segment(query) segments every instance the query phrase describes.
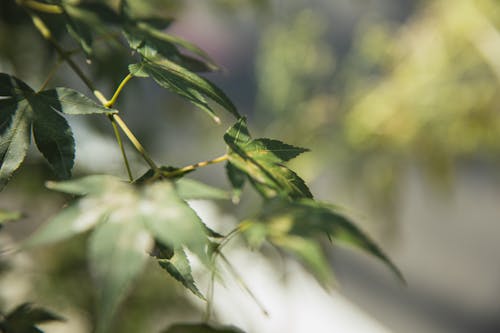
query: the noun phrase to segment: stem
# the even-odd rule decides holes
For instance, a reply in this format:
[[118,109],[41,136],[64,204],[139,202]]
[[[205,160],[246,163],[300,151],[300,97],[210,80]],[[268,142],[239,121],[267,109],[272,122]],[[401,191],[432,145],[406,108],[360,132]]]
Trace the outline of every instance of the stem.
[[103,105],[109,108],[111,108],[116,102],[121,92],[127,83],[134,77],[133,75],[129,73],[121,82],[115,92],[111,99],[111,100],[108,101]]
[[256,296],[250,289],[246,283],[244,281],[241,276],[235,269],[233,266],[225,256],[225,255],[218,251],[219,255],[226,265],[230,273],[236,280],[240,285],[254,301],[260,309],[265,316],[269,317],[269,313],[268,312],[263,305]]
[[[105,106],[109,103],[102,93],[97,89],[91,81],[78,66],[69,56],[62,47],[52,35],[49,29],[41,19],[39,16],[30,12],[33,23],[45,39],[51,43],[58,53],[68,64],[84,83],[93,93],[100,102]],[[111,119],[116,122],[136,149],[153,170],[158,171],[158,168],[155,163],[135,136],[121,118],[116,114],[112,114],[110,118]],[[129,164],[125,159],[125,163]],[[131,80],[126,78],[127,80]]]
[[207,300],[205,312],[203,319],[204,322],[208,322],[211,316],[212,312],[214,295],[215,277],[215,267],[214,269],[211,273],[208,290],[207,293]]
[[32,0],[16,0],[16,3],[22,6],[25,6],[31,9],[33,9],[37,11],[52,14],[62,14],[63,12],[62,8],[60,6],[56,5],[42,3]]
[[170,177],[181,175],[187,172],[192,171],[198,168],[207,166],[213,164],[220,163],[225,161],[228,160],[229,156],[228,154],[225,154],[221,156],[211,160],[205,161],[190,165],[184,167],[171,172],[167,172],[166,171],[165,176]]
[[121,151],[121,152],[125,165],[129,179],[130,182],[133,182],[133,176],[130,167],[128,159],[126,153],[117,124],[116,123],[116,122],[112,116],[108,116],[111,122],[116,139]]
[[112,114],[111,116],[112,118],[118,125],[127,137],[129,140],[134,146],[136,150],[140,153],[143,158],[156,173],[159,170],[157,165],[155,163],[149,156],[145,149],[138,140],[121,118],[118,114]]
[[55,64],[52,67],[44,82],[42,84],[39,90],[40,91],[44,90],[55,74],[63,62],[63,58],[59,58]]

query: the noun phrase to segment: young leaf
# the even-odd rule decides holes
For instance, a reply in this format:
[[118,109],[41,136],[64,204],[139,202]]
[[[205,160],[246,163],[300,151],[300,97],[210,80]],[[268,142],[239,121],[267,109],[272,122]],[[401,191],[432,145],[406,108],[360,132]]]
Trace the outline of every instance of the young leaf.
[[[229,165],[227,169],[229,178],[233,184],[235,176],[234,168],[246,174],[253,186],[266,198],[271,198],[277,196],[284,196],[292,199],[301,198],[312,198],[312,195],[305,183],[299,176],[282,164],[291,159],[308,150],[306,149],[292,146],[276,140],[266,139],[258,139],[252,140],[248,131],[245,118],[241,118],[237,123],[226,132],[224,139],[230,148],[229,159]],[[236,185],[242,183],[239,179]]]
[[38,148],[58,177],[64,179],[70,177],[75,155],[74,151],[75,147],[72,133],[67,121],[58,113],[77,114],[112,113],[117,111],[104,108],[83,95],[71,89],[65,88],[58,88],[36,93],[27,85],[17,78],[1,73],[0,78],[0,96],[7,97],[0,100],[0,191],[4,187],[14,172],[24,160],[31,138],[31,128],[33,127],[34,137]]
[[30,303],[24,303],[17,307],[3,318],[0,322],[0,331],[7,333],[32,333],[43,332],[36,326],[39,324],[52,321],[63,321],[64,319],[42,308],[33,307]]
[[159,265],[164,269],[175,279],[181,283],[195,295],[201,299],[206,300],[202,293],[198,289],[192,276],[191,267],[188,258],[186,254],[182,248],[175,249],[172,257],[168,259],[158,259]]
[[209,325],[205,323],[198,324],[175,324],[170,327],[166,330],[161,333],[245,333],[241,330],[233,326],[214,327]]
[[90,266],[97,284],[99,293],[98,297],[99,301],[99,317],[96,331],[100,333],[109,332],[111,320],[119,304],[123,300],[135,279],[143,269],[147,257],[147,253],[153,245],[152,239],[141,223],[135,220],[135,216],[122,214],[119,220],[115,214],[107,223],[99,225],[91,237],[89,247]]
[[217,87],[209,81],[186,69],[164,58],[161,62],[152,62],[146,59],[143,62],[129,66],[129,70],[132,75],[140,77],[149,76],[155,80],[159,85],[171,91],[184,97],[201,109],[206,112],[217,121],[218,118],[203,96],[207,96],[223,107],[237,118],[240,117],[234,105],[226,95]]

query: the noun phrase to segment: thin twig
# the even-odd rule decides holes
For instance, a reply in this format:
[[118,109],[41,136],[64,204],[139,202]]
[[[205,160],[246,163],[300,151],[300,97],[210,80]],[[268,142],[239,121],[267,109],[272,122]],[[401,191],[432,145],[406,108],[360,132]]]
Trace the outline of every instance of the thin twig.
[[129,179],[130,182],[133,182],[134,179],[131,170],[128,159],[126,153],[117,124],[116,123],[116,122],[112,116],[109,116],[117,142],[120,148],[123,160],[124,160],[125,165]]

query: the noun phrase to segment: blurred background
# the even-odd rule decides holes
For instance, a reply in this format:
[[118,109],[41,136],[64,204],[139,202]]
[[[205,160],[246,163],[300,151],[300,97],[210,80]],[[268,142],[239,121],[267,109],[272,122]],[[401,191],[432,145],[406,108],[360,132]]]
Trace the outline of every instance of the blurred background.
[[[408,285],[403,287],[381,264],[362,254],[334,246],[330,258],[338,284],[329,294],[319,288],[291,262],[277,269],[272,258],[244,256],[236,243],[233,247],[236,266],[269,307],[272,319],[260,318],[264,328],[259,328],[246,306],[239,324],[251,332],[500,332],[500,324],[500,113],[500,5],[494,0],[286,0],[130,1],[142,15],[163,15],[177,18],[169,31],[198,44],[223,67],[223,71],[205,75],[223,89],[247,118],[255,137],[270,137],[312,149],[290,165],[306,180],[316,198],[339,205],[379,243],[405,275]],[[93,318],[93,296],[85,259],[85,236],[65,243],[33,252],[1,257],[0,304],[5,309],[28,299],[60,312],[71,320],[46,332],[88,332]],[[149,81],[135,79],[127,86],[117,105],[129,125],[158,161],[183,165],[218,156],[226,149],[221,136],[233,120],[223,114],[223,126],[214,126],[204,114]],[[116,332],[156,332],[173,320],[198,318],[204,309],[152,263],[121,311]],[[38,154],[32,154],[0,196],[0,208],[23,211],[26,218],[1,230],[2,244],[10,244],[24,238],[62,206],[67,198],[44,189],[43,183],[52,176]],[[55,56],[31,26],[28,18],[9,1],[0,2],[0,72],[11,73],[36,87],[43,83]],[[77,141],[76,175],[95,173],[125,174],[109,123],[98,117],[87,119],[69,119]],[[114,47],[97,48],[95,58],[88,60],[82,55],[75,57],[109,96],[127,72],[127,58],[118,56]],[[225,203],[192,203],[199,213],[225,232],[241,217],[248,216],[260,206],[257,196],[247,187],[238,207]],[[229,189],[223,168],[215,165],[198,171],[192,177],[216,186]],[[75,75],[64,65],[52,84],[65,85],[89,93]],[[284,328],[294,312],[304,314],[305,328]],[[216,315],[231,323],[228,310],[216,296]],[[273,295],[290,306],[273,317]],[[138,175],[147,170],[136,155],[133,171]],[[260,281],[257,273],[279,275],[272,281]],[[244,301],[232,299],[221,290],[228,303]],[[68,38],[62,37],[66,46],[76,45]],[[318,325],[319,320],[330,320],[327,326]]]

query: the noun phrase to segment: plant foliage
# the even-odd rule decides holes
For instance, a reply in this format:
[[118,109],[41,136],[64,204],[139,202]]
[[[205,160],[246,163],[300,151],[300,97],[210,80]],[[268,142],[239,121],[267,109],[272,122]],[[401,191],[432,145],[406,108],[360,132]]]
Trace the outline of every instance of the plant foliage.
[[[245,183],[249,182],[264,200],[260,213],[243,220],[233,232],[243,234],[251,247],[259,248],[266,241],[297,257],[326,288],[331,282],[331,271],[319,238],[326,236],[334,242],[343,242],[373,255],[387,265],[398,277],[403,278],[398,270],[377,245],[347,218],[328,205],[314,200],[306,182],[284,164],[308,150],[269,138],[251,138],[246,119],[220,88],[194,72],[214,70],[218,68],[205,52],[189,42],[165,32],[171,23],[171,19],[137,18],[126,1],[122,0],[117,11],[103,3],[56,0],[42,1],[17,1],[26,11],[41,34],[70,66],[99,100],[99,104],[80,92],[66,87],[36,90],[10,74],[0,73],[0,190],[4,187],[25,159],[32,136],[38,148],[58,178],[66,181],[47,181],[47,188],[73,196],[69,204],[22,244],[23,249],[61,242],[79,234],[88,233],[88,263],[96,285],[98,306],[97,332],[110,332],[114,314],[149,260],[156,260],[160,267],[188,290],[205,301],[209,301],[199,289],[192,274],[189,253],[193,254],[215,275],[216,261],[230,235],[222,235],[208,228],[186,201],[192,199],[227,200],[231,198],[231,191],[216,188],[184,177],[189,173],[207,165],[225,162],[234,201],[238,201]],[[113,107],[124,86],[135,77],[149,77],[161,86],[182,97],[210,115],[216,122],[220,122],[207,98],[218,104],[236,118],[236,123],[227,130],[223,137],[227,150],[226,154],[214,159],[179,168],[157,165]],[[102,114],[111,122],[129,175],[128,181],[109,175],[90,175],[76,179],[70,179],[75,157],[75,144],[71,128],[63,115]],[[57,41],[45,21],[58,16],[87,57],[94,57],[94,37],[108,34],[128,52],[132,51],[135,58],[130,60],[129,72],[110,100],[106,99]],[[23,305],[4,317],[2,329],[8,332],[39,332],[36,323],[60,318],[44,311]],[[122,131],[150,169],[143,176],[133,177],[118,129]],[[218,328],[204,324],[178,324],[167,329],[165,333],[214,332],[241,333],[234,327]],[[19,214],[1,211],[0,223],[18,218]],[[53,14],[48,19],[37,12]],[[114,34],[118,30],[124,38]]]

